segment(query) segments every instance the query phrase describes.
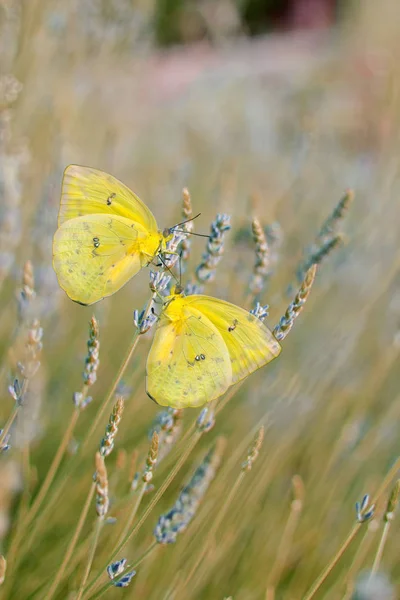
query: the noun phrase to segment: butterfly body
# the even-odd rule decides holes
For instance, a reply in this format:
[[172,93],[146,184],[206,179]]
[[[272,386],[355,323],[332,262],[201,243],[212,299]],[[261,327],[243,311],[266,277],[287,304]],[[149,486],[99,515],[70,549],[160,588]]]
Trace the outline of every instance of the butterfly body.
[[125,185],[107,173],[92,168],[75,165],[69,165],[65,170],[63,180],[58,225],[53,241],[53,263],[60,285],[72,300],[86,305],[91,304],[117,291],[142,268],[148,265],[156,255],[165,253],[167,240],[172,236],[159,230],[154,216],[145,204]]
[[156,332],[147,362],[146,375],[146,387],[148,395],[159,404],[179,408],[200,406],[219,397],[232,385],[275,358],[280,353],[280,346],[266,326],[258,319],[243,309],[227,302],[211,297],[200,295],[185,296],[180,293],[174,293],[165,299]]

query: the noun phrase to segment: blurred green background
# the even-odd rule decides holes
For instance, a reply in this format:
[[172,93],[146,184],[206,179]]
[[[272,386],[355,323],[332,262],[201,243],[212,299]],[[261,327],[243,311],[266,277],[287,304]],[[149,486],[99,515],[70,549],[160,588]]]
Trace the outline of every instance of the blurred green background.
[[[164,548],[145,563],[128,589],[107,591],[109,597],[224,599],[231,596],[236,600],[301,598],[338,549],[355,521],[354,503],[366,493],[374,493],[399,455],[399,224],[400,5],[390,0],[360,2],[225,0],[217,1],[84,0],[67,2],[0,0],[0,292],[1,422],[5,422],[14,405],[6,390],[15,370],[16,295],[26,260],[33,261],[36,295],[34,311],[44,330],[41,366],[30,387],[29,396],[12,431],[11,449],[1,457],[0,532],[3,554],[7,557],[21,501],[30,503],[44,477],[72,411],[72,393],[80,389],[88,322],[93,313],[100,321],[100,368],[92,403],[82,415],[74,437],[81,444],[119,366],[134,330],[132,314],[148,299],[148,272],[144,270],[118,294],[86,309],[71,302],[59,288],[51,264],[63,168],[73,162],[109,171],[131,188],[149,205],[162,229],[181,220],[181,188],[190,189],[198,233],[206,233],[217,211],[232,215],[232,229],[227,236],[223,261],[207,293],[243,305],[255,258],[250,226],[253,215],[280,234],[274,271],[260,299],[271,306],[268,324],[273,328],[296,292],[296,267],[347,187],[355,190],[355,200],[342,226],[346,242],[323,262],[306,308],[286,341],[279,359],[251,377],[219,414],[214,429],[205,436],[127,551],[132,562],[148,545],[158,515],[172,504],[182,484],[213,440],[222,434],[228,442],[221,468],[195,520],[174,546]],[[58,506],[15,572],[11,571],[4,598],[43,598],[42,589],[58,569],[94,472],[92,447],[68,482]],[[371,569],[382,532],[386,495],[372,520],[350,547],[320,592],[318,598],[398,598],[399,524],[395,519],[383,553],[380,595],[358,596],[352,591],[362,571]],[[135,448],[143,458],[148,450],[147,432],[158,408],[145,396],[143,371],[151,336],[143,340],[124,381],[128,389],[126,407],[115,446],[129,457]],[[268,426],[259,459],[241,487],[189,587],[181,588],[238,473],[257,422]],[[277,581],[266,595],[291,508],[293,476],[302,478],[302,509]],[[78,564],[58,592],[58,598],[74,598],[84,567],[84,539]],[[187,280],[202,256],[204,243],[194,238]],[[130,466],[114,473],[113,500],[120,496]],[[110,524],[94,563],[94,572],[107,560],[107,537],[114,535]],[[162,462],[154,480],[156,490],[170,468]],[[186,410],[183,421],[188,427],[197,412]],[[109,476],[115,469],[117,450],[108,461]],[[124,520],[124,513],[111,507],[110,514]]]

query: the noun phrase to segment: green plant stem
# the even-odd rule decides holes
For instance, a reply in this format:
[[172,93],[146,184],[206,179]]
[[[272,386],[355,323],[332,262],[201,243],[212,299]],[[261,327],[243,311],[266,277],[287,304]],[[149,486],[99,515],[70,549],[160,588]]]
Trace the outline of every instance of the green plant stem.
[[171,471],[153,497],[151,501],[146,509],[135,525],[121,541],[114,550],[110,558],[105,565],[100,571],[98,575],[91,581],[85,590],[86,593],[94,586],[104,573],[109,563],[113,562],[117,556],[125,546],[140,529],[150,513],[171,483],[198,442],[202,434],[201,432],[196,432],[191,439],[179,458]]
[[391,522],[386,520],[383,530],[376,555],[374,561],[371,571],[370,576],[370,580],[374,576],[379,569],[380,564],[387,539],[389,533]]
[[[92,436],[96,430],[100,422],[113,399],[116,389],[128,366],[141,336],[139,329],[136,329],[125,356],[108,393],[101,406],[100,406],[95,418],[82,446],[81,452],[84,452]],[[153,293],[146,306],[143,318],[147,318],[154,300],[156,293]]]
[[180,587],[180,581],[182,573],[180,569],[175,575],[172,580],[172,582],[162,599],[163,600],[170,600],[173,596],[174,591]]
[[354,558],[351,564],[345,579],[345,584],[346,588],[343,600],[349,600],[352,595],[354,587],[354,579],[362,564],[369,550],[373,535],[371,527],[374,523],[374,521],[371,521],[361,541]]
[[51,600],[56,592],[57,588],[63,577],[65,569],[72,555],[86,519],[91,502],[97,485],[93,482],[91,486],[74,533],[69,544],[61,565],[53,580],[50,590],[44,598],[44,600]]
[[13,410],[10,415],[4,427],[0,436],[0,447],[3,445],[6,438],[18,414],[19,410],[22,406],[19,404],[15,404]]
[[138,343],[140,335],[138,330],[136,330],[132,339],[131,343],[109,391],[106,397],[98,410],[91,427],[85,438],[85,440],[82,445],[82,453],[85,450],[89,442],[110,404],[112,400],[118,385],[127,368]]
[[180,591],[184,590],[198,569],[200,564],[207,552],[210,542],[215,535],[231,504],[246,474],[242,469],[236,480],[232,486],[229,493],[211,526],[200,552],[188,575],[180,588]]
[[315,595],[331,572],[347,549],[353,540],[360,529],[362,523],[357,522],[353,527],[350,533],[340,548],[326,568],[317,579],[309,590],[302,599],[304,600],[311,600]]
[[[44,500],[57,472],[65,452],[71,439],[79,417],[80,415],[80,410],[76,408],[72,415],[69,423],[48,471],[44,481],[31,507],[27,516],[27,521],[26,525],[34,519]],[[87,386],[84,386],[83,392],[85,397],[87,392]]]
[[[330,563],[328,565],[321,575],[319,576],[310,589],[303,598],[303,600],[309,600],[315,596],[315,594],[319,589],[342,556],[359,530],[362,523],[357,522],[353,527],[349,535]],[[371,505],[376,503],[400,468],[400,458],[399,456],[385,477],[382,483],[373,497],[371,501]]]
[[[29,525],[34,519],[40,509],[57,472],[66,449],[71,439],[80,414],[80,410],[76,408],[73,413],[67,428],[62,439],[43,483],[32,505],[28,511],[20,529],[17,532],[13,540],[10,550],[13,556],[16,553],[22,540],[26,534]],[[30,537],[24,541],[25,549],[25,553],[29,549],[30,545],[34,538],[39,523],[35,523],[35,527],[30,533]],[[83,397],[86,397],[88,388],[84,385],[82,391]],[[46,512],[44,511],[42,516],[46,522]],[[54,497],[57,501],[58,496]]]
[[98,517],[96,522],[94,534],[90,551],[87,563],[83,577],[80,586],[76,600],[81,600],[84,590],[85,585],[87,581],[93,562],[96,550],[98,543],[101,530],[104,524],[104,517]]
[[70,463],[66,469],[62,471],[62,476],[56,485],[52,495],[44,510],[38,515],[35,521],[32,525],[29,532],[24,540],[24,552],[27,553],[30,549],[33,542],[42,525],[46,525],[48,522],[48,515],[57,503],[64,485],[69,481],[69,477],[73,471],[73,467]]
[[388,486],[399,470],[400,468],[400,457],[398,457],[384,479],[378,490],[371,500],[371,504],[375,504],[377,501],[385,491]]
[[275,562],[271,570],[267,586],[265,600],[273,600],[275,597],[275,590],[281,578],[282,572],[285,566],[292,542],[293,538],[301,513],[301,503],[296,499],[292,501],[290,511],[281,539],[277,552]]
[[128,534],[138,510],[141,502],[143,498],[147,485],[146,483],[142,483],[142,485],[136,497],[131,511],[125,525],[123,530],[120,535],[112,551],[112,555],[115,555],[117,549],[121,543],[123,539],[125,539]]

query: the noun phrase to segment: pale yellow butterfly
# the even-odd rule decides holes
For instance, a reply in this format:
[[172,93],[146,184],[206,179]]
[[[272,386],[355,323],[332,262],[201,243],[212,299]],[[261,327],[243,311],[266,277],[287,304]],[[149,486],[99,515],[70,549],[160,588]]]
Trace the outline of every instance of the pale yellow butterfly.
[[175,408],[198,407],[221,396],[229,387],[271,361],[280,354],[281,347],[271,332],[259,319],[240,307],[219,299],[202,295],[185,296],[177,286],[170,296],[166,297],[147,361],[146,374],[146,392],[158,404]]
[[53,265],[60,285],[72,300],[85,305],[94,303],[114,293],[124,285],[143,267],[147,265],[157,256],[166,252],[166,243],[171,237],[171,230],[160,231],[152,212],[129,188],[109,174],[93,168],[75,165],[69,165],[65,170],[62,183],[61,201],[58,219],[58,227],[53,240]]

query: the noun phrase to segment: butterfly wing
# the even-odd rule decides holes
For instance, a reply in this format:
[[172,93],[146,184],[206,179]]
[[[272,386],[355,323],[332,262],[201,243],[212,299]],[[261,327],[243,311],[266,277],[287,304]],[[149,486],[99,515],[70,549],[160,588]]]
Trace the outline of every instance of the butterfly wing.
[[53,265],[60,285],[71,299],[85,305],[94,303],[106,296],[110,295],[119,289],[147,263],[141,251],[140,243],[148,243],[147,232],[139,225],[123,217],[95,214],[71,219],[61,225],[54,235],[53,244]]
[[269,329],[257,318],[238,306],[216,298],[200,295],[187,296],[188,302],[210,320],[222,337],[228,349],[232,365],[232,383],[235,383],[271,361],[280,354],[281,347]]
[[148,208],[132,191],[116,178],[102,171],[93,168],[76,165],[69,165],[64,172],[61,195],[61,200],[58,221],[59,226],[70,219],[91,214],[103,214],[116,215],[128,218],[140,224],[148,231],[157,231],[157,223],[152,213]]
[[201,313],[190,307],[183,311],[182,319],[178,321],[171,321],[168,317],[168,309],[161,315],[147,361],[146,372],[146,390],[149,396],[159,404],[176,408],[194,407],[202,405],[222,395],[231,384],[232,372],[230,357],[225,343],[215,326]]

